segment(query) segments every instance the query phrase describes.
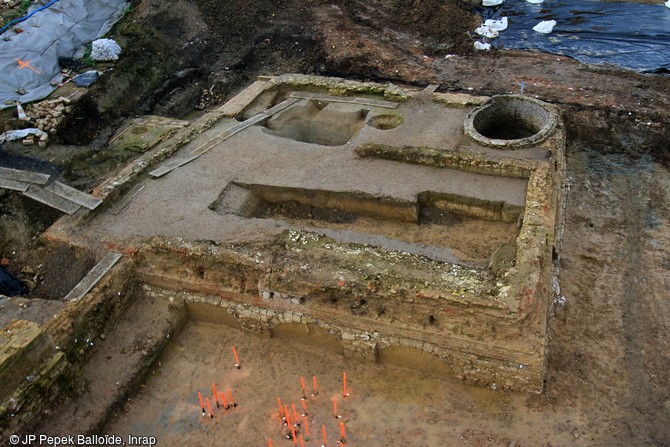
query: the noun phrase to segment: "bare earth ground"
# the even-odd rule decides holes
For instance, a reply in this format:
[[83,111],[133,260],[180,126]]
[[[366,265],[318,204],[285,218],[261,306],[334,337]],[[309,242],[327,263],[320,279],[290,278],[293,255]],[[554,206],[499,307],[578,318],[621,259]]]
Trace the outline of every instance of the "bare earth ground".
[[[670,213],[668,207],[670,192],[670,78],[585,66],[564,57],[536,53],[502,52],[485,55],[469,55],[470,42],[464,32],[477,20],[453,4],[430,1],[323,2],[294,0],[282,3],[199,0],[195,2],[144,0],[115,32],[126,54],[113,71],[93,87],[60,135],[64,142],[89,146],[54,146],[46,151],[10,146],[8,152],[45,159],[63,167],[68,183],[89,187],[123,165],[126,155],[105,153],[105,140],[121,118],[147,112],[185,118],[200,102],[210,107],[230,96],[258,74],[293,72],[331,74],[417,85],[440,83],[443,90],[490,94],[515,92],[523,79],[528,94],[562,105],[568,132],[568,172],[570,188],[560,260],[560,285],[565,301],[556,307],[552,321],[546,392],[538,396],[517,396],[363,365],[285,341],[261,339],[229,329],[199,323],[188,326],[146,387],[112,423],[108,431],[155,434],[163,445],[206,445],[212,443],[264,446],[263,436],[277,435],[278,422],[271,419],[277,394],[299,403],[298,376],[316,374],[322,379],[324,394],[313,425],[326,420],[330,440],[338,431],[325,398],[336,392],[343,369],[351,376],[352,398],[342,411],[352,445],[591,446],[670,446],[670,326]],[[57,215],[9,193],[0,196],[0,255],[9,257],[15,272],[26,278],[70,275],[35,238]],[[232,413],[208,422],[197,416],[196,388],[206,389],[214,378],[233,386],[241,406]],[[245,353],[243,370],[237,371],[220,365],[232,342]],[[20,318],[24,308],[11,306]],[[29,314],[38,313],[38,299]],[[53,298],[47,291],[48,283],[41,298]],[[271,363],[262,355],[273,355]]]

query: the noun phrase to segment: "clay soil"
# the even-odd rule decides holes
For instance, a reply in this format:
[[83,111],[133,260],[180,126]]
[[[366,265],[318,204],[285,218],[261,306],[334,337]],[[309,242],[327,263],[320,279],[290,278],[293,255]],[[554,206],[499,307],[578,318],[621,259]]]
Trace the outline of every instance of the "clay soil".
[[[299,404],[299,376],[317,374],[323,381],[323,393],[315,402],[313,430],[325,422],[332,444],[338,431],[327,399],[336,394],[343,369],[351,375],[352,397],[341,409],[352,445],[486,446],[670,446],[670,310],[670,170],[670,79],[661,75],[645,75],[609,68],[584,66],[568,58],[548,54],[508,51],[471,55],[468,31],[479,21],[465,4],[419,0],[412,2],[397,0],[368,2],[291,0],[284,2],[146,0],[134,3],[134,10],[111,34],[124,46],[124,58],[91,89],[58,135],[67,146],[52,146],[45,151],[8,144],[0,153],[0,165],[14,167],[11,156],[30,156],[65,168],[69,183],[89,186],[119,168],[127,157],[105,152],[106,139],[125,118],[146,113],[190,118],[229,98],[257,75],[295,72],[342,76],[417,86],[440,83],[440,90],[480,94],[516,93],[523,79],[527,94],[561,105],[567,131],[568,197],[562,246],[558,252],[560,293],[552,316],[545,392],[537,396],[517,395],[467,386],[414,373],[380,369],[287,341],[257,338],[225,327],[195,323],[188,326],[145,387],[109,425],[109,432],[155,435],[163,445],[267,445],[262,437],[271,436],[281,445],[274,408],[277,394]],[[58,215],[7,193],[0,197],[0,255],[10,258],[12,271],[27,280],[39,273],[57,283],[57,262],[45,262],[55,250],[35,239]],[[207,389],[215,379],[234,388],[241,407],[210,422],[198,416],[196,389]],[[244,369],[229,369],[228,349],[235,342],[244,354]],[[93,163],[98,156],[112,163]]]

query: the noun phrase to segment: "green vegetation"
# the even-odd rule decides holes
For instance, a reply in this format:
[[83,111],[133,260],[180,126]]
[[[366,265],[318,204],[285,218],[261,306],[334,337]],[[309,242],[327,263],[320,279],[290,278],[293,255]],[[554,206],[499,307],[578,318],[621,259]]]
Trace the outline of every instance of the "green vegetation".
[[2,19],[3,17],[3,25],[13,20],[25,16],[31,4],[31,0],[23,0],[18,6],[11,10],[10,10],[3,14]]
[[91,56],[92,52],[92,44],[90,41],[87,45],[85,53],[82,59],[81,58],[81,63],[86,67],[91,67],[95,66],[95,61],[93,60]]

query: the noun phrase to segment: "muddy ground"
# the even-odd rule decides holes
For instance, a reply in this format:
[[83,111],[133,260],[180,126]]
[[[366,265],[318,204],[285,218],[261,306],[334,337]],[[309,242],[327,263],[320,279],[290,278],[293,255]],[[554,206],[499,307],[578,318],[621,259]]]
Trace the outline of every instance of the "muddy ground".
[[[315,1],[257,2],[197,0],[193,2],[146,0],[134,3],[133,12],[110,33],[124,48],[123,58],[85,96],[58,135],[61,144],[44,150],[9,144],[0,153],[0,165],[18,167],[27,164],[61,173],[66,182],[86,190],[119,169],[133,154],[110,153],[104,144],[125,118],[150,113],[190,119],[229,98],[259,74],[312,73],[419,86],[437,83],[441,90],[485,94],[517,92],[523,79],[527,94],[561,105],[568,132],[567,155],[570,190],[560,260],[561,299],[553,315],[546,389],[540,396],[488,395],[500,408],[487,417],[479,406],[448,402],[449,415],[441,412],[431,421],[461,435],[444,443],[407,441],[413,445],[670,446],[670,303],[667,292],[670,288],[670,152],[670,78],[605,68],[585,66],[562,56],[512,51],[473,55],[468,31],[479,21],[466,4],[431,1]],[[10,270],[33,284],[32,298],[56,299],[87,267],[87,260],[76,252],[52,256],[55,250],[39,241],[38,236],[59,214],[10,192],[0,192],[0,255],[10,259]],[[437,381],[435,387],[451,390],[467,402],[467,390]],[[403,428],[392,429],[394,415],[384,429],[391,438],[403,439]],[[429,412],[429,399],[413,404]],[[13,120],[6,115],[2,126],[11,126]]]

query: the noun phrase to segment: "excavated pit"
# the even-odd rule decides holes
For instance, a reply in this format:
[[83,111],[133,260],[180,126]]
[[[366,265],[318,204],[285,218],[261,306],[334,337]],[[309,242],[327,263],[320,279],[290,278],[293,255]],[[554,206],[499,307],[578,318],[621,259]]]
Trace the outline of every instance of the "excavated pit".
[[[155,153],[162,158],[168,149],[176,154],[142,178],[150,157],[108,182],[109,196],[121,198],[109,210],[87,218],[81,225],[119,246],[143,241],[135,262],[138,281],[186,301],[223,308],[246,331],[273,335],[277,326],[286,323],[324,328],[340,342],[345,355],[373,360],[395,359],[412,347],[448,364],[450,373],[464,381],[539,392],[545,363],[546,321],[552,274],[552,251],[557,249],[560,231],[558,215],[563,158],[563,133],[556,132],[558,115],[554,107],[526,97],[464,98],[458,95],[404,91],[387,86],[316,77],[288,75],[261,79],[202,121],[182,128]],[[516,133],[501,136],[494,128],[501,114],[503,125],[511,116],[536,131],[531,137]],[[503,152],[468,135],[470,124],[488,135],[486,143],[501,141],[517,150]],[[138,184],[130,191],[129,178]]]
[[[518,222],[523,211],[522,207],[509,206],[503,202],[479,202],[471,198],[430,192],[420,192],[414,201],[403,201],[355,192],[335,192],[327,191],[230,182],[210,208],[222,215],[232,214],[248,218],[274,219],[305,227],[354,232],[360,235],[383,236],[389,240],[434,247],[434,257],[438,248],[447,249],[451,261],[486,267],[492,255],[501,245],[512,243],[518,235]],[[474,232],[480,236],[476,239],[469,236]]]
[[302,142],[330,146],[340,146],[346,144],[362,127],[369,110],[354,105],[329,103],[318,101],[305,101],[293,105],[271,117],[264,124],[270,134]]

